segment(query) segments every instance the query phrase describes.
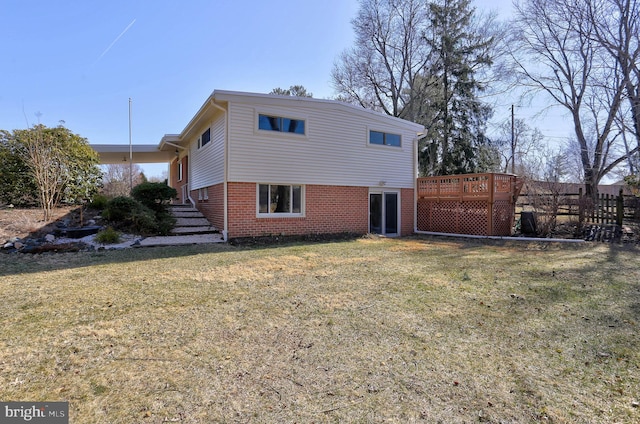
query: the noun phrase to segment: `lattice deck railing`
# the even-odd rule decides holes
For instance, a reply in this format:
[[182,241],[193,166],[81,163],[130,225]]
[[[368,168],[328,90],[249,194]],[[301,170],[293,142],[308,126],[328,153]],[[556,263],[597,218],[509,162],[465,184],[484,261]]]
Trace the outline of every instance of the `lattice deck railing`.
[[469,174],[449,176],[419,178],[417,182],[418,190],[418,230],[453,233],[487,235],[510,235],[515,212],[515,202],[521,187],[520,182],[515,175],[507,174],[486,173],[488,174]]

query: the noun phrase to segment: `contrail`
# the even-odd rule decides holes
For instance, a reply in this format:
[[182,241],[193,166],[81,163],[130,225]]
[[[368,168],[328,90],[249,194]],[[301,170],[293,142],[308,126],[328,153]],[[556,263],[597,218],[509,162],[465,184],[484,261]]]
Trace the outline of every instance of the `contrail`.
[[136,21],[135,17],[128,25],[114,40],[102,53],[96,60],[94,63],[94,65],[104,56],[108,53],[108,52],[119,40],[133,25]]

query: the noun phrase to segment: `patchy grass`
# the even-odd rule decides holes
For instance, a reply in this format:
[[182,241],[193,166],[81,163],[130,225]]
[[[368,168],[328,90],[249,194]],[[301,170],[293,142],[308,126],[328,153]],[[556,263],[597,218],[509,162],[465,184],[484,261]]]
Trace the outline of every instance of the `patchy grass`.
[[602,245],[491,244],[415,238],[393,240],[373,238],[338,243],[302,244],[245,249],[221,245],[49,255],[0,255],[0,317],[3,327],[0,337],[0,398],[4,400],[69,401],[72,423],[251,422],[426,422],[431,423],[508,422],[601,423],[639,422],[640,365],[640,263],[637,249]]

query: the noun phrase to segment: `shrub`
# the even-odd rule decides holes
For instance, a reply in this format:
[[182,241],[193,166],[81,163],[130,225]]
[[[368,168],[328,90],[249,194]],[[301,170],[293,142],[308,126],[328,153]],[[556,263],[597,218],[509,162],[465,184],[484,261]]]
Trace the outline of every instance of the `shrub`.
[[156,213],[156,221],[158,226],[157,230],[158,234],[163,235],[168,235],[175,225],[176,221],[176,218],[168,212],[164,211],[166,212]]
[[158,223],[156,219],[156,214],[152,210],[139,203],[139,207],[132,211],[130,228],[135,232],[144,235],[151,235],[158,234],[159,230]]
[[103,217],[109,221],[114,222],[121,222],[131,217],[134,210],[143,205],[130,197],[120,196],[112,199],[108,202],[102,214]]
[[95,194],[97,195],[94,195],[90,202],[88,206],[93,209],[98,210],[103,210],[105,209],[107,205],[109,200],[106,196],[99,194]]
[[133,198],[137,200],[147,207],[155,211],[162,211],[166,209],[166,205],[169,201],[177,196],[177,191],[173,188],[163,183],[144,182],[133,188],[132,193]]
[[119,229],[123,231],[128,231],[144,235],[153,235],[157,234],[164,235],[168,234],[175,224],[175,218],[168,212],[163,204],[160,205],[162,209],[152,210],[139,201],[129,197],[120,196],[109,201],[102,213],[102,217],[110,222]]
[[111,227],[109,227],[97,233],[94,240],[102,244],[112,244],[120,242],[120,233]]

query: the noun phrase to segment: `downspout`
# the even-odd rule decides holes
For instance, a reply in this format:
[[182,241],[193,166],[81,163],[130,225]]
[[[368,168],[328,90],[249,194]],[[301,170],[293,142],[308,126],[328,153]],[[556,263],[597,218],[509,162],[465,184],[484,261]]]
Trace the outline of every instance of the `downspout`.
[[414,155],[414,218],[414,233],[418,232],[418,188],[419,166],[419,141],[426,137],[428,135],[425,133],[418,133],[415,140]]
[[222,234],[224,242],[228,242],[228,151],[229,129],[228,111],[224,108],[216,103],[214,98],[211,98],[210,103],[213,107],[223,112],[224,116],[225,124],[224,147],[223,172],[223,221],[224,221]]

